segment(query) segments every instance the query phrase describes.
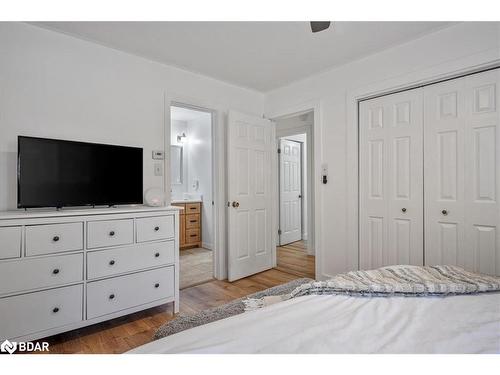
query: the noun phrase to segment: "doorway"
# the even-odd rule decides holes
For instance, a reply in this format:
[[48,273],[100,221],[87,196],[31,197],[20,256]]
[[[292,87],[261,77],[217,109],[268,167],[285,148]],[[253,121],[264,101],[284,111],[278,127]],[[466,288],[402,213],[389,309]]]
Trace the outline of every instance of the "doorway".
[[312,160],[313,150],[312,133],[314,121],[314,114],[312,110],[307,112],[275,119],[278,151],[278,184],[277,189],[279,198],[277,207],[278,217],[278,233],[276,253],[276,268],[302,277],[315,278],[315,259],[314,246],[312,240],[314,231],[313,227],[312,212],[313,205],[312,193],[314,189],[312,175]]
[[179,258],[180,266],[180,290],[209,281],[214,278],[214,230],[213,193],[213,147],[212,143],[213,125],[213,117],[210,111],[179,104],[171,105],[170,167],[171,195],[172,205],[181,207],[180,218],[180,254]]

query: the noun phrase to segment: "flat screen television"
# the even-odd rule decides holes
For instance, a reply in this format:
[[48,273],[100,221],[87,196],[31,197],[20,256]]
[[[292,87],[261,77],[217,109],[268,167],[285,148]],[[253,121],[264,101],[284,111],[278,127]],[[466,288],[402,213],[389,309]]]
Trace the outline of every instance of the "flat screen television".
[[143,148],[91,143],[52,139],[18,136],[18,152],[17,175],[18,186],[17,203],[18,208],[81,206],[133,204],[143,204]]

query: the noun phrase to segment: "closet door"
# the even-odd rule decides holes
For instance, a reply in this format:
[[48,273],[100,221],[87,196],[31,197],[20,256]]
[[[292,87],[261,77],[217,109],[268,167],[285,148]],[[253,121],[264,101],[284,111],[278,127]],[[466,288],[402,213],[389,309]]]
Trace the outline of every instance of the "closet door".
[[500,214],[498,200],[500,193],[499,106],[498,92],[500,81],[499,69],[429,86],[424,89],[425,111],[424,143],[425,147],[425,261],[426,265],[443,264],[458,265],[470,270],[490,274],[500,274]]
[[360,203],[359,222],[360,244],[360,269],[370,269],[387,265],[402,264],[423,265],[423,164],[423,120],[422,89],[417,89],[360,102],[359,156],[360,160]]

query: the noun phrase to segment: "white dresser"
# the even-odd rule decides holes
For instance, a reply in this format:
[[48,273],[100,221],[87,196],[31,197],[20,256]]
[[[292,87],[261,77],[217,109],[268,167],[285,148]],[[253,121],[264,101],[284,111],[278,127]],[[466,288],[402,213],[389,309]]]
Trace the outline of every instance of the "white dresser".
[[107,320],[148,308],[171,302],[176,313],[179,309],[179,210],[174,207],[154,207],[141,207],[50,211],[16,211],[0,213],[0,342],[6,339],[33,340]]

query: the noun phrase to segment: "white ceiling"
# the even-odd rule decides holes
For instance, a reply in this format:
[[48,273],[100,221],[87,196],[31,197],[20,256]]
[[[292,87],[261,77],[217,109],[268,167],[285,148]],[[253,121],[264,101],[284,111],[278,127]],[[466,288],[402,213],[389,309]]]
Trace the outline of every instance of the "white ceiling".
[[417,38],[422,35],[454,24],[447,22],[334,22],[328,30],[315,34],[311,33],[309,22],[38,22],[36,25],[62,32],[170,65],[175,66],[238,85],[264,92],[271,90],[336,66],[344,64],[398,44]]

